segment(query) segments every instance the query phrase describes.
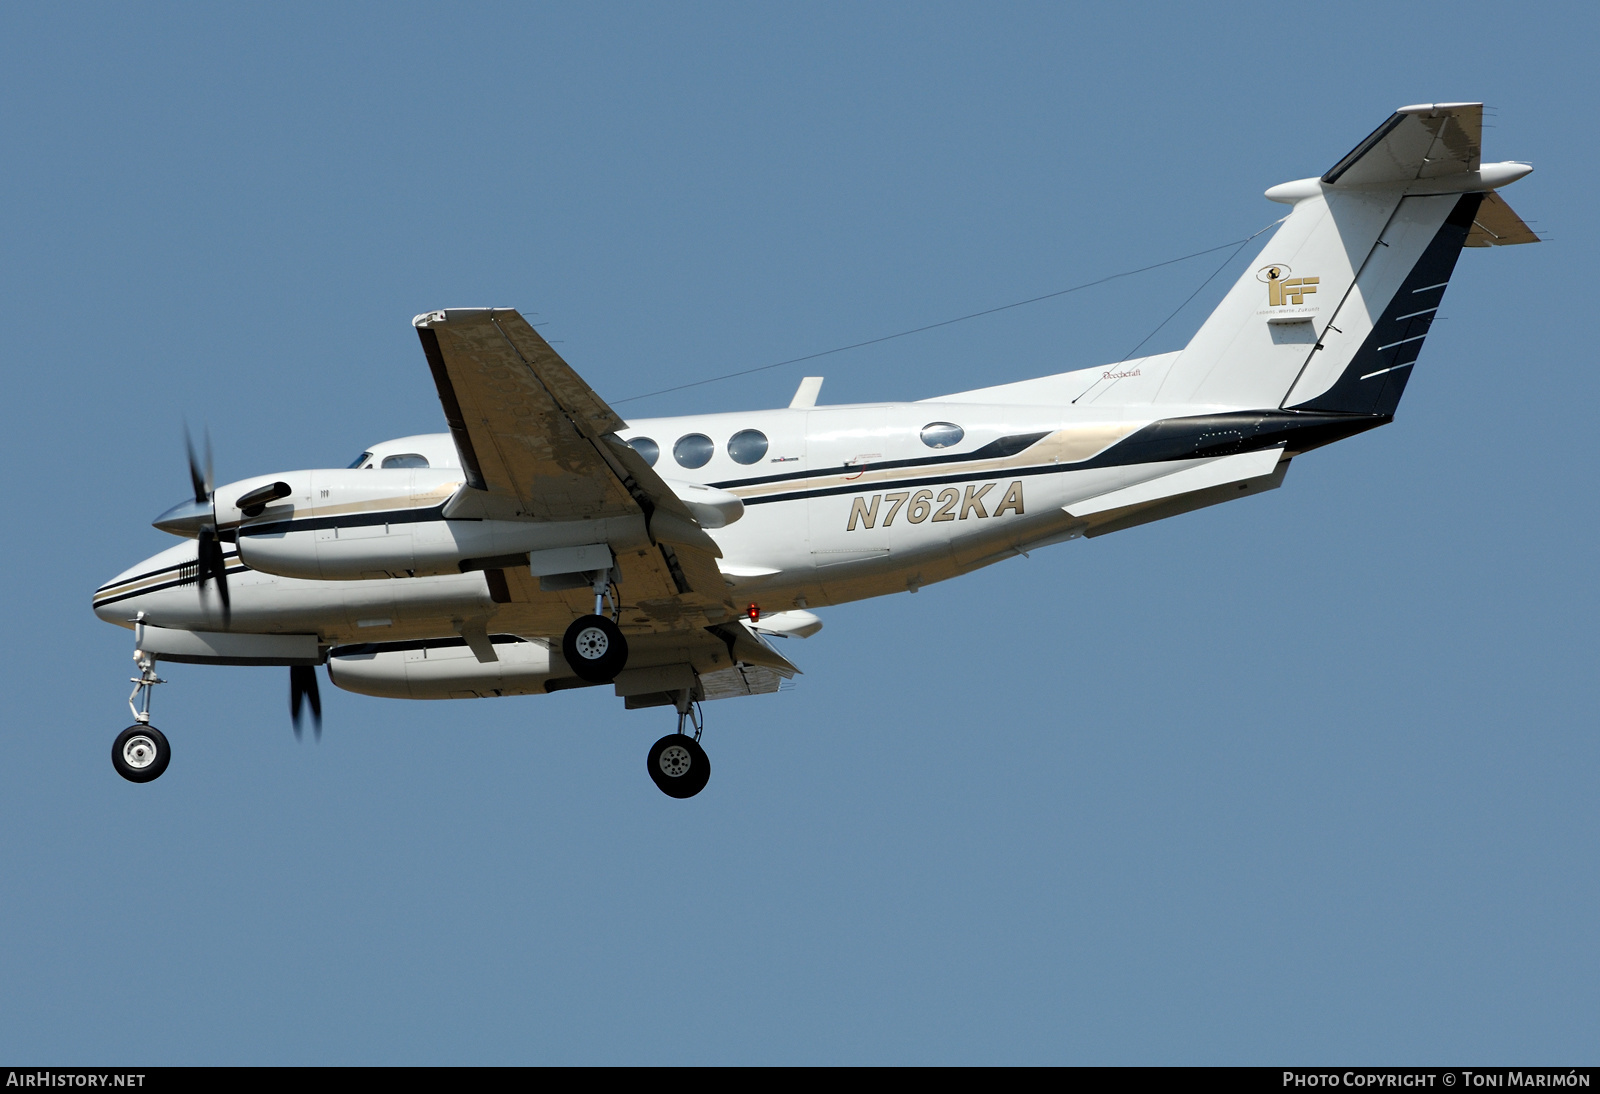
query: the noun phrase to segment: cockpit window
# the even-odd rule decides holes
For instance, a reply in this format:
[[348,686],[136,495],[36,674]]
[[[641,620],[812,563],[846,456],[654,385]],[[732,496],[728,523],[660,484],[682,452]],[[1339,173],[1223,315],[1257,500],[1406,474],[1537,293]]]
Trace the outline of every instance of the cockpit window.
[[363,463],[371,457],[371,452],[364,451],[350,464],[348,465],[348,469],[356,469],[361,467]]
[[407,453],[388,456],[383,458],[381,465],[383,469],[414,468],[429,468],[429,462],[424,455],[413,453]]

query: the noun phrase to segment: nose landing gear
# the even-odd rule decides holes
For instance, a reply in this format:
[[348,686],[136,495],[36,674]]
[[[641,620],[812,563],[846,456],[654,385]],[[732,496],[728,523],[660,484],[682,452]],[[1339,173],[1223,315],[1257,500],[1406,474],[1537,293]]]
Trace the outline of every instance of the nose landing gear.
[[165,771],[170,761],[171,750],[168,741],[159,730],[149,724],[151,693],[154,686],[165,682],[154,671],[155,658],[142,650],[135,649],[134,658],[140,674],[130,680],[135,686],[128,703],[136,721],[117,736],[112,748],[112,763],[119,775],[132,782],[141,783],[155,780]]
[[[697,704],[693,703],[692,693],[686,690],[677,695],[679,726],[677,732],[663,737],[652,746],[647,756],[647,770],[652,780],[664,794],[681,799],[695,796],[706,786],[710,775],[710,760],[699,742],[704,725]],[[692,736],[684,732],[686,725],[692,725],[694,732]]]
[[115,740],[112,751],[112,761],[116,770],[123,778],[136,783],[149,782],[159,777],[166,769],[170,760],[170,746],[164,735],[156,728],[147,724],[135,724],[122,731]]

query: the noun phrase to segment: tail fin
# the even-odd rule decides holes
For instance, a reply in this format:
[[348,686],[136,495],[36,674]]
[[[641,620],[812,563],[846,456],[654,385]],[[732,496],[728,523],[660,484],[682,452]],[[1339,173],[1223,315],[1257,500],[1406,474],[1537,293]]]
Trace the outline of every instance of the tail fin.
[[[1402,251],[1393,262],[1386,253],[1373,258],[1357,279],[1357,292],[1391,282],[1415,249],[1416,238],[1426,235],[1442,205],[1449,211],[1387,300],[1366,301],[1341,307],[1324,335],[1320,352],[1314,351],[1282,403],[1287,408],[1336,413],[1354,413],[1392,417],[1428,332],[1483,197],[1481,193],[1404,199],[1384,236],[1389,249]],[[1362,321],[1374,306],[1383,309],[1364,331]],[[1404,235],[1411,246],[1396,246]]]
[[1485,194],[1530,172],[1523,164],[1480,164],[1481,104],[1428,104],[1401,109],[1322,177],[1282,184],[1266,192],[1269,198],[1295,206],[1251,270],[1244,274],[1170,367],[1153,401],[1256,409],[1272,407],[1391,416],[1463,245],[1537,241],[1500,199],[1489,226],[1474,223]]

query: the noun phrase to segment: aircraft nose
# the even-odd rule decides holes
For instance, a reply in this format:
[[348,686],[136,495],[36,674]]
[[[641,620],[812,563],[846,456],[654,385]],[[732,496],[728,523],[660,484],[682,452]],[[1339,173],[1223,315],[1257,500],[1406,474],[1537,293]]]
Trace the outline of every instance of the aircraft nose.
[[95,615],[104,622],[121,625],[135,614],[137,608],[129,605],[126,601],[114,601],[108,597],[103,597],[101,593],[97,591],[92,607]]
[[92,609],[100,619],[121,626],[129,626],[133,617],[141,610],[185,611],[193,606],[187,596],[180,595],[175,601],[172,594],[181,585],[184,593],[193,594],[194,567],[197,561],[197,543],[192,539],[185,540],[136,564],[111,579],[94,592]]
[[174,506],[161,514],[151,523],[155,528],[175,535],[192,538],[197,537],[202,526],[214,523],[215,519],[212,503],[208,501],[202,502],[189,499]]

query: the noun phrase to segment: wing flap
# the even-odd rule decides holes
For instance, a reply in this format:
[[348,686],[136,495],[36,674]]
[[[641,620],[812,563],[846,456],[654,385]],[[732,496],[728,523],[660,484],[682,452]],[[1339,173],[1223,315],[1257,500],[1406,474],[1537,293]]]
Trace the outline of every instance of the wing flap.
[[769,668],[785,679],[791,678],[801,671],[774,649],[754,631],[741,621],[706,628],[713,634],[720,638],[727,644],[730,655],[735,662]]
[[767,667],[742,664],[737,664],[729,668],[700,675],[699,681],[703,689],[706,701],[742,696],[775,693],[779,691],[783,678],[779,673]]

